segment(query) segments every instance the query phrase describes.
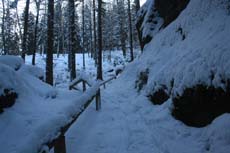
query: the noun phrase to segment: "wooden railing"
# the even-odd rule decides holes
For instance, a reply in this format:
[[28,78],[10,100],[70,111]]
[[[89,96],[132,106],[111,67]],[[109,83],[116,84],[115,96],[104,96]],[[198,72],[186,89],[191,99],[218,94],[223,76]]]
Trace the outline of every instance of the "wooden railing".
[[[91,103],[92,103],[95,97],[96,101],[96,109],[97,111],[101,109],[101,95],[100,86],[104,86],[105,89],[106,82],[107,83],[111,81],[111,80],[116,79],[116,76],[113,77],[105,81],[103,81],[101,82],[97,91],[95,95],[94,95],[85,103],[80,111],[73,116],[71,121],[64,126],[60,128],[59,135],[54,139],[44,144],[43,146],[48,146],[49,150],[50,149],[54,148],[54,153],[66,153],[66,149],[65,134],[67,131],[71,126],[78,118]],[[76,80],[76,82],[71,83],[71,85],[69,87],[70,90],[75,89],[73,90],[78,90],[75,86],[80,83],[85,82],[88,86],[92,86],[90,83],[83,79],[79,79],[81,80]],[[41,153],[45,153],[47,152],[41,149],[37,152]]]

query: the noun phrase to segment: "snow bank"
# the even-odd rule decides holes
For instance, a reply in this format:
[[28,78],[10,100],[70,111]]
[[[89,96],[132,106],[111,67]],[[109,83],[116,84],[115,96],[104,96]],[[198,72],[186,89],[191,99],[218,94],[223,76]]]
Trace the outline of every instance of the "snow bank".
[[84,104],[95,95],[100,85],[100,82],[96,82],[92,83],[92,87],[90,88],[84,93],[69,91],[59,90],[45,83],[37,78],[44,74],[41,69],[34,66],[22,65],[20,69],[16,71],[10,66],[0,63],[0,93],[4,95],[4,89],[11,89],[18,94],[15,104],[9,108],[4,108],[4,112],[0,114],[0,129],[2,132],[0,138],[0,144],[1,152],[8,153],[30,153],[38,151],[42,145],[55,138],[59,133],[61,128],[72,120],[74,115],[82,111]]
[[206,142],[206,151],[212,152],[215,153],[225,153],[229,152],[230,148],[230,144],[229,146],[230,140],[230,132],[228,129],[229,126],[230,128],[230,121],[229,123],[230,117],[230,115],[229,114],[225,114],[215,119],[211,125],[205,130],[202,136],[205,140]]

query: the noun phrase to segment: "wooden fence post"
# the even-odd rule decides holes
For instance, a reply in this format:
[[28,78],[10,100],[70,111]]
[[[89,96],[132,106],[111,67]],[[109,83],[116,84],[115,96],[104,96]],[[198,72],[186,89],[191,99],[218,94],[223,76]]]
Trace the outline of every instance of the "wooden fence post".
[[97,111],[101,109],[101,99],[100,88],[99,88],[96,95],[96,109]]
[[87,91],[86,90],[86,83],[83,79],[82,83],[83,87],[83,92]]
[[64,134],[62,134],[55,140],[54,145],[54,153],[66,153],[66,147],[65,138]]

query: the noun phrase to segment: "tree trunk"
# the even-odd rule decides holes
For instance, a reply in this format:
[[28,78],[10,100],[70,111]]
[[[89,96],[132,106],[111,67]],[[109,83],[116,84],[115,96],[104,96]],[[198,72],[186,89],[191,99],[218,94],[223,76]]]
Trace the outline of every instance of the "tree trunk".
[[[85,72],[85,21],[84,16],[85,18],[84,9],[85,9],[84,0],[82,0],[82,41],[83,45],[82,49],[83,59],[83,69]],[[84,81],[82,82],[83,84],[82,83],[83,87],[83,91],[87,90],[86,89],[86,85]]]
[[84,0],[82,0],[82,44],[83,42],[82,46],[83,45],[82,49],[83,59],[83,68],[85,71],[85,22],[84,15],[85,17],[84,12]]
[[133,49],[133,40],[132,25],[131,13],[130,4],[130,0],[128,0],[128,10],[129,24],[129,34],[130,48],[130,56],[132,62],[134,60]]
[[46,82],[51,85],[53,85],[53,30],[54,24],[53,26],[54,16],[54,0],[49,0],[48,3],[48,17],[47,24],[48,22],[47,37],[47,49],[46,66]]
[[2,23],[2,36],[3,46],[2,50],[3,54],[7,54],[6,53],[5,47],[6,49],[5,40],[5,0],[2,0],[3,10]]
[[18,7],[17,5],[16,9],[17,23],[19,28],[19,32],[20,40],[22,40],[22,34],[20,21],[18,13]]
[[92,13],[91,15],[92,11],[91,13],[92,3],[90,3],[90,24],[89,22],[90,26],[89,24],[90,28],[89,31],[90,29],[90,48],[91,58],[93,58],[93,39],[92,26]]
[[61,47],[63,46],[59,44],[63,43],[62,42],[62,37],[63,33],[62,28],[62,7],[61,9],[62,5],[62,0],[59,0],[57,3],[58,7],[56,11],[57,11],[58,20],[56,24],[58,24],[58,28],[57,41],[57,58],[59,58],[60,54],[61,50],[62,51]]
[[[140,0],[135,0],[136,14],[140,8]],[[129,0],[129,1],[130,1],[131,0]]]
[[72,80],[76,78],[76,73],[75,56],[75,45],[76,41],[75,38],[76,36],[75,31],[76,33],[75,28],[75,13],[74,0],[69,0],[69,14],[70,12],[69,17],[69,23],[70,41],[69,39],[70,43],[70,47],[69,45],[70,51],[69,49],[70,57],[70,79]]
[[103,80],[102,71],[102,13],[101,15],[102,11],[102,0],[98,0],[98,58],[97,73],[97,79],[102,80]]
[[22,48],[22,53],[21,57],[25,60],[26,48],[27,36],[28,26],[28,22],[29,8],[30,0],[26,0],[26,4],[24,18],[24,29],[23,33]]
[[62,49],[62,55],[64,56],[66,51],[64,39],[64,27],[63,18],[61,14],[61,32],[62,36],[61,34],[61,39],[62,45],[61,43],[62,47],[61,46]]
[[126,18],[125,14],[125,10],[124,1],[122,0],[120,1],[118,1],[118,9],[117,11],[119,19],[119,32],[120,40],[120,44],[123,54],[124,57],[126,57],[126,40],[127,34],[126,36],[125,21],[126,23],[125,18]]
[[93,35],[94,39],[94,53],[95,65],[97,65],[97,42],[96,27],[96,10],[95,6],[96,8],[95,4],[95,0],[93,0],[93,33],[94,37]]
[[38,25],[39,19],[40,5],[40,1],[38,1],[36,0],[37,13],[36,18],[35,24],[34,39],[34,45],[33,50],[34,48],[33,52],[32,61],[32,65],[35,65],[35,58],[37,46],[37,37]]

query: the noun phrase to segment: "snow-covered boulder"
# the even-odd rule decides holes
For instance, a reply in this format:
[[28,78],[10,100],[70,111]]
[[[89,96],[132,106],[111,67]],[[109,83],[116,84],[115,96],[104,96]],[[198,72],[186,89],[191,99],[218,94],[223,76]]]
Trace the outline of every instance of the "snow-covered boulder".
[[20,69],[19,71],[23,73],[26,73],[31,75],[39,79],[44,81],[44,70],[43,69],[36,66],[30,65],[23,65]]
[[4,64],[0,64],[0,113],[4,111],[3,110],[4,108],[12,106],[15,102],[16,98],[17,98],[18,94],[15,90],[15,87],[18,86],[19,86],[19,81],[21,80],[17,80],[17,75],[15,71],[15,70],[8,66]]
[[[176,118],[181,120],[188,125],[197,126],[204,126],[210,123],[216,117],[223,113],[230,112],[230,102],[229,104],[230,90],[229,84],[230,76],[230,36],[229,38],[230,32],[230,3],[226,0],[190,0],[187,6],[173,22],[163,29],[156,31],[147,30],[150,23],[154,23],[154,20],[149,21],[149,25],[147,22],[147,16],[156,11],[151,7],[156,1],[149,0],[144,6],[145,9],[142,27],[142,35],[148,34],[154,37],[149,43],[145,45],[142,56],[134,63],[137,70],[137,83],[141,75],[140,73],[148,69],[149,71],[146,78],[148,78],[147,82],[144,88],[147,96],[149,96],[153,103],[163,103],[166,99],[170,97],[173,99],[174,107],[173,113]],[[160,96],[162,101],[157,102]],[[202,119],[204,122],[200,122]]]
[[[1,56],[4,62],[2,64],[0,61],[0,112],[3,112],[5,108],[13,106],[17,100],[17,98],[28,97],[28,95],[32,95],[41,97],[46,98],[54,98],[57,96],[57,92],[54,88],[47,84],[41,81],[43,79],[44,75],[44,71],[40,68],[36,67],[37,66],[26,65],[21,62],[20,58],[12,56]],[[16,71],[15,72],[16,67],[20,69]],[[13,63],[10,62],[12,61]]]
[[9,55],[3,55],[1,56],[0,57],[0,63],[3,64],[7,65],[14,69],[15,70],[21,69],[20,68],[24,63],[23,59],[17,56]]

